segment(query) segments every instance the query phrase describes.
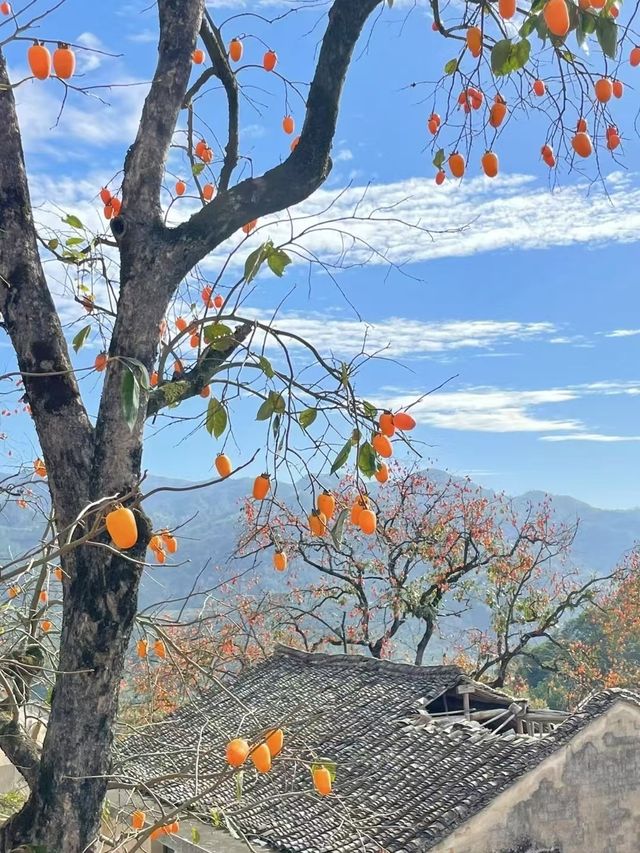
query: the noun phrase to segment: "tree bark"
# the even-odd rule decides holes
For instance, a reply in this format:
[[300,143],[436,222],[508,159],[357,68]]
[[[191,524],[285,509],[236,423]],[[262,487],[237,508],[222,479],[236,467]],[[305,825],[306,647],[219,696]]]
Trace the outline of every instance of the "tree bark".
[[414,661],[415,665],[422,666],[425,652],[429,643],[431,640],[435,627],[435,620],[432,616],[428,618],[425,618],[425,629],[421,638],[416,648],[416,652]]

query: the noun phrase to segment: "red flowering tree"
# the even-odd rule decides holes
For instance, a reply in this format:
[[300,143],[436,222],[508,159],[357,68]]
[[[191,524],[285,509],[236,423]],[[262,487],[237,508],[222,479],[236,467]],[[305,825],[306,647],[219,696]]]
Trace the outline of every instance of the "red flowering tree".
[[[374,535],[365,535],[354,519],[363,496],[362,485],[349,476],[335,490],[336,511],[325,535],[313,535],[308,520],[281,503],[277,520],[258,529],[258,545],[288,554],[294,570],[291,582],[292,600],[281,610],[307,647],[363,648],[376,657],[410,654],[415,664],[421,664],[439,626],[440,640],[454,641],[453,617],[470,613],[466,620],[483,621],[488,628],[465,630],[465,646],[473,646],[473,658],[467,656],[466,663],[477,675],[501,685],[513,660],[526,653],[532,643],[557,628],[565,614],[591,600],[595,579],[584,581],[567,562],[576,527],[555,522],[550,501],[520,509],[504,496],[486,493],[465,480],[433,478],[428,474],[394,468],[389,482],[367,493],[366,501],[378,519]],[[246,550],[255,546],[254,523],[251,518],[251,536],[243,543]]]
[[596,593],[582,613],[572,620],[534,655],[523,669],[522,674],[534,687],[537,694],[543,699],[571,706],[594,690],[611,687],[623,687],[636,688],[640,680],[640,549],[634,548],[621,562],[612,573],[610,582]]

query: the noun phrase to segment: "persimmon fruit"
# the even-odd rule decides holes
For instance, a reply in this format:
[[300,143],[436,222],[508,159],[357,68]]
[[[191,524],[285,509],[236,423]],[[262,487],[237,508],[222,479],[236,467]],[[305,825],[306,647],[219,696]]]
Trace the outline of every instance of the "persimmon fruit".
[[135,545],[138,539],[138,531],[135,517],[133,511],[119,504],[115,509],[111,511],[106,515],[105,522],[107,531],[117,548],[124,550],[131,548]]
[[543,16],[549,30],[554,35],[561,38],[568,34],[570,27],[569,11],[565,0],[548,0],[543,10]]
[[241,60],[243,53],[243,44],[241,40],[237,38],[233,38],[229,44],[229,56],[232,61],[237,62]]
[[450,155],[448,162],[449,168],[453,177],[462,178],[465,171],[465,160],[462,154],[455,152]]
[[202,64],[205,59],[205,55],[203,50],[197,47],[192,53],[191,57],[194,64]]
[[280,572],[285,571],[287,567],[288,561],[287,555],[282,551],[276,551],[273,556],[273,565],[276,570]]
[[590,137],[586,132],[578,132],[573,136],[571,143],[574,150],[581,157],[586,158],[590,156],[593,149]]
[[331,519],[334,514],[336,506],[335,496],[329,490],[325,490],[317,497],[317,507],[320,512],[324,514],[327,520]]
[[492,151],[486,151],[482,157],[481,163],[485,175],[490,178],[493,178],[497,176],[499,168],[499,160],[497,155]]
[[272,757],[268,746],[265,742],[257,746],[251,751],[250,756],[252,762],[258,772],[263,774],[268,772],[271,770],[272,762]]
[[393,414],[389,411],[384,411],[379,417],[378,421],[380,432],[387,437],[393,436],[395,432],[395,427]]
[[416,425],[415,419],[407,412],[397,412],[394,416],[394,421],[396,428],[402,431],[410,431],[414,429]]
[[601,103],[607,103],[613,95],[613,84],[611,80],[607,78],[601,78],[595,82],[595,91],[596,99]]
[[265,740],[267,746],[273,759],[282,751],[284,743],[284,733],[282,729],[278,728],[271,731],[267,736]]
[[332,781],[330,772],[326,767],[322,766],[313,768],[312,775],[313,784],[317,793],[323,796],[331,795],[332,789]]
[[293,117],[290,115],[286,115],[283,119],[282,125],[284,133],[288,135],[293,134],[295,127],[295,123]]
[[65,80],[71,78],[75,72],[76,62],[75,54],[68,44],[60,42],[53,55],[53,68],[58,78]]
[[226,760],[229,765],[236,768],[242,766],[246,760],[249,754],[249,745],[244,738],[235,738],[228,743],[226,749]]
[[27,57],[29,66],[33,76],[40,80],[47,79],[51,73],[51,54],[46,46],[36,41],[28,50]]
[[104,371],[106,367],[108,359],[106,352],[100,352],[96,357],[94,363],[94,369],[99,372]]
[[264,500],[266,497],[270,489],[270,478],[267,472],[257,476],[254,481],[252,494],[254,499],[259,500]]
[[[221,453],[216,456],[214,464],[219,475],[223,477],[227,477],[231,475],[232,471],[232,464],[230,458],[226,455]],[[254,492],[255,490],[255,483],[254,485]],[[268,485],[267,490],[268,492]]]
[[377,524],[376,514],[370,509],[363,509],[358,518],[358,524],[363,533],[370,535],[375,533]]
[[274,70],[276,66],[277,62],[277,54],[273,50],[269,50],[264,54],[263,61],[263,66],[266,71],[270,72]]
[[473,57],[475,58],[479,57],[482,51],[482,31],[477,27],[474,26],[467,29],[466,40],[467,45]]
[[389,471],[388,466],[384,463],[380,463],[378,466],[374,475],[376,480],[380,483],[383,484],[387,482],[389,478]]
[[388,458],[391,457],[393,452],[391,443],[388,437],[380,433],[375,433],[372,439],[372,446],[377,453],[384,458]]

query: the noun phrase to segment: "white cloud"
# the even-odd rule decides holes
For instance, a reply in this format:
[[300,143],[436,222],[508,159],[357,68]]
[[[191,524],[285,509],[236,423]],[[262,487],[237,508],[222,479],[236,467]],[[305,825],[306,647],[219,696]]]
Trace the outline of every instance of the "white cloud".
[[[546,339],[557,330],[552,323],[483,320],[463,321],[424,322],[400,317],[386,318],[378,324],[370,324],[349,319],[337,319],[326,315],[284,312],[275,316],[273,325],[280,330],[294,332],[313,343],[323,353],[331,352],[348,357],[364,351],[369,354],[379,352],[388,357],[410,357],[462,349],[488,349],[524,341]],[[241,315],[266,321],[272,314],[268,311],[240,310]]]
[[104,62],[105,56],[92,51],[105,51],[105,47],[98,36],[90,32],[85,32],[76,38],[77,43],[89,49],[88,51],[76,51],[77,57],[77,73],[82,74],[89,73],[99,68]]
[[[420,263],[442,258],[474,255],[481,252],[527,250],[582,244],[591,249],[603,245],[637,242],[640,231],[640,185],[629,177],[613,173],[607,177],[608,194],[583,180],[552,191],[546,184],[530,175],[512,174],[492,180],[475,176],[460,183],[449,181],[437,188],[432,179],[420,177],[387,184],[353,186],[343,191],[320,189],[309,199],[291,210],[295,233],[306,232],[297,242],[304,254],[339,268],[355,264],[379,265]],[[276,242],[286,242],[291,236],[291,217],[280,215],[265,217],[248,248],[269,236]],[[235,236],[204,261],[204,267],[217,268],[231,246],[238,242]],[[179,211],[182,217],[191,211],[185,206]]]
[[539,390],[510,390],[491,387],[473,387],[464,390],[437,392],[423,397],[411,405],[420,396],[420,392],[407,393],[382,401],[385,405],[394,410],[411,406],[411,411],[419,422],[436,428],[469,431],[506,433],[511,432],[575,431],[582,429],[582,423],[573,419],[556,419],[537,415],[534,411],[538,406],[565,403],[577,399],[578,394],[570,389],[562,388]]
[[617,329],[605,334],[604,337],[613,338],[621,338],[635,336],[640,335],[640,329]]
[[[96,148],[104,149],[116,144],[123,150],[132,142],[136,134],[147,85],[131,79],[120,78],[113,81],[111,87],[83,94],[71,92],[61,112],[64,91],[61,84],[57,89],[55,80],[47,81],[44,87],[40,81],[29,81],[18,87],[15,93],[23,140],[28,156],[46,154],[49,168],[52,160],[67,162],[71,154],[90,160]],[[66,177],[51,169],[50,175],[64,181]],[[12,76],[20,80],[20,70]],[[42,167],[42,157],[34,164]],[[82,195],[78,191],[77,200],[82,201]]]
[[559,432],[569,434],[565,436],[542,436],[543,441],[573,440],[610,442],[628,440],[635,441],[637,437],[604,436],[594,432],[589,432],[582,421],[572,418],[554,418],[538,411],[540,406],[558,406],[596,395],[609,396],[615,394],[624,395],[640,393],[640,386],[636,383],[611,381],[607,382],[580,384],[565,387],[533,390],[503,389],[492,387],[471,387],[456,391],[440,391],[423,396],[423,391],[404,391],[386,396],[377,402],[395,410],[411,406],[411,411],[420,422],[436,428],[470,431],[502,433],[513,432]]
[[332,157],[334,163],[350,161],[354,158],[353,152],[347,148],[340,148]]
[[561,435],[541,436],[539,440],[549,442],[574,441],[599,442],[605,443],[632,442],[640,441],[640,436],[632,436],[610,435],[594,433],[579,433],[570,435]]

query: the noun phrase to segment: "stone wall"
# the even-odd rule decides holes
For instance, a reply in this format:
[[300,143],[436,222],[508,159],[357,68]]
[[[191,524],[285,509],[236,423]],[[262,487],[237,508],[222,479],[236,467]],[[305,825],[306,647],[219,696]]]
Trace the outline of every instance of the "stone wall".
[[444,841],[434,847],[430,853],[640,853],[640,708],[621,699],[605,713],[582,730],[564,747],[497,797],[489,806],[466,822]]

